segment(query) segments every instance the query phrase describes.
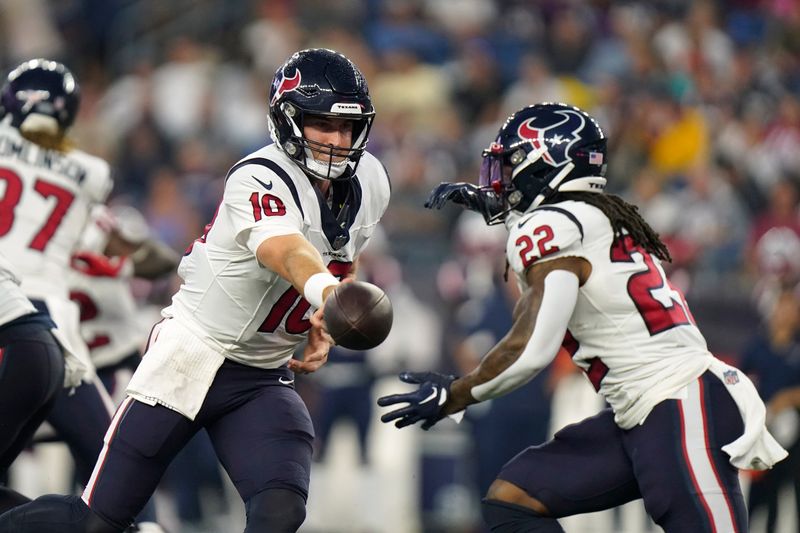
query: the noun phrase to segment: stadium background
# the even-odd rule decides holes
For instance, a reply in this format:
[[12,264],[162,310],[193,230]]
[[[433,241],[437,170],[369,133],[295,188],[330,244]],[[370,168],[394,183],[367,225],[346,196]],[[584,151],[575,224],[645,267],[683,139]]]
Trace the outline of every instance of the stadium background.
[[[6,71],[25,58],[47,57],[63,61],[75,72],[82,89],[82,105],[73,134],[79,146],[112,162],[116,183],[111,202],[132,204],[144,213],[154,232],[178,252],[199,236],[217,205],[225,172],[239,158],[267,142],[266,95],[274,70],[293,50],[320,45],[346,53],[365,73],[378,114],[368,148],[384,161],[394,184],[380,239],[365,259],[365,276],[386,288],[395,302],[398,324],[386,345],[370,354],[334,354],[327,368],[300,384],[325,440],[314,475],[306,532],[480,531],[477,501],[498,464],[532,439],[546,436],[549,426],[599,407],[568,365],[559,364],[506,404],[479,408],[463,425],[445,424],[430,433],[360,425],[347,419],[376,421],[378,414],[353,407],[384,390],[398,369],[409,367],[464,372],[507,325],[508,299],[503,283],[502,236],[456,210],[429,212],[421,207],[429,189],[442,180],[471,180],[476,174],[480,151],[508,114],[527,103],[564,100],[594,114],[609,135],[609,188],[634,202],[670,245],[674,259],[669,272],[683,289],[714,353],[733,362],[742,359],[762,325],[773,319],[777,295],[793,289],[800,273],[800,224],[797,187],[800,177],[800,3],[795,0],[662,1],[316,0],[0,0],[0,63]],[[242,510],[202,441],[170,473],[159,493],[159,504],[174,532],[237,531]],[[649,531],[640,509],[634,506],[588,523],[577,521],[567,531]],[[30,491],[59,490],[58,477],[34,475],[53,452],[38,451],[23,458],[15,481]],[[178,280],[134,284],[145,325],[168,299]],[[798,531],[793,497],[781,492],[778,532]],[[784,418],[783,436],[792,443],[792,418]],[[800,385],[797,375],[785,377],[783,385]]]

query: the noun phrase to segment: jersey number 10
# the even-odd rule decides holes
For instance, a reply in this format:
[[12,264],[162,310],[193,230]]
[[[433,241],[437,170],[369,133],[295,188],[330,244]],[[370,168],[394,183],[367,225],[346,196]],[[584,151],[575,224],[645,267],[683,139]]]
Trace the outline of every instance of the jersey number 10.
[[[257,331],[265,333],[273,333],[286,318],[285,331],[290,334],[302,334],[309,330],[311,326],[310,320],[304,318],[311,305],[304,299],[294,287],[290,287],[280,296]],[[328,270],[335,276],[341,280],[351,271],[352,262],[331,261],[327,266]]]

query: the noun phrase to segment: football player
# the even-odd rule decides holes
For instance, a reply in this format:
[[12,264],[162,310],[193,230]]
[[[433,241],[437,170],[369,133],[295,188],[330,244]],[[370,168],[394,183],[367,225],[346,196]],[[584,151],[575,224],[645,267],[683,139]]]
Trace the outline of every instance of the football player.
[[137,305],[131,292],[131,281],[134,277],[153,280],[172,272],[177,268],[180,256],[151,236],[147,222],[139,211],[128,205],[100,206],[92,210],[90,221],[71,260],[72,268],[69,276],[70,298],[80,306],[81,334],[89,349],[91,359],[102,382],[116,403],[121,402],[127,382],[140,361],[147,331],[139,326]]
[[[64,362],[61,348],[50,331],[55,325],[47,314],[36,310],[18,286],[19,282],[6,258],[0,254],[0,428],[0,478],[4,478],[8,468],[20,452],[27,444],[36,429],[48,414],[63,383],[64,377]],[[0,484],[0,513],[29,500]]]
[[515,309],[513,326],[505,337],[486,354],[477,369],[460,378],[433,373],[401,373],[400,380],[418,386],[415,391],[380,397],[380,406],[403,404],[381,418],[401,428],[419,422],[427,430],[445,416],[463,411],[468,405],[503,395],[527,382],[552,361],[562,344],[611,408],[561,430],[549,442],[525,449],[505,465],[483,499],[483,517],[493,532],[561,532],[559,517],[611,508],[642,497],[647,513],[668,533],[695,531],[747,531],[747,513],[737,477],[737,468],[766,469],[787,455],[765,428],[765,408],[751,382],[738,370],[723,363],[710,353],[681,292],[666,278],[661,262],[671,260],[668,250],[632,205],[605,192],[606,137],[594,118],[570,105],[547,103],[524,108],[510,116],[484,154],[479,185],[445,182],[433,190],[426,206],[436,209],[451,201],[482,213],[489,224],[503,222],[508,230],[506,257],[524,291]]
[[[76,148],[67,137],[80,105],[80,92],[77,80],[63,64],[45,59],[34,59],[23,63],[10,72],[0,94],[0,179],[4,186],[0,206],[0,246],[21,280],[21,289],[37,309],[51,318],[58,327],[53,332],[64,350],[65,374],[64,383],[46,419],[68,445],[76,463],[79,481],[85,485],[89,480],[93,465],[103,446],[103,438],[114,410],[110,397],[96,375],[79,328],[79,307],[69,299],[68,278],[71,257],[94,206],[105,201],[112,187],[109,164]],[[24,409],[26,381],[18,381],[13,384],[14,398],[20,409]]]
[[[106,444],[82,498],[47,496],[0,516],[0,528],[29,533],[44,525],[58,531],[118,532],[124,530],[148,499],[170,461],[197,431],[206,428],[218,455],[245,504],[247,516],[246,532],[295,532],[304,520],[314,434],[308,410],[294,389],[294,372],[313,372],[325,362],[332,341],[325,330],[320,307],[340,278],[354,275],[354,264],[387,206],[390,194],[389,178],[380,162],[365,149],[374,113],[365,78],[351,60],[331,50],[311,49],[295,53],[276,72],[269,95],[269,125],[274,142],[239,161],[227,174],[222,203],[202,236],[187,250],[178,271],[184,282],[151,334],[146,352],[128,387],[129,396],[119,408],[108,431]],[[291,359],[296,346],[307,340],[303,360]]]
[[[66,137],[79,108],[80,94],[77,81],[64,65],[44,59],[35,59],[23,63],[10,73],[0,95],[0,181],[5,182],[0,212],[0,245],[21,279],[21,288],[37,309],[49,315],[58,327],[57,333],[67,355],[66,387],[61,393],[47,419],[69,444],[78,465],[84,471],[83,482],[88,481],[92,465],[102,446],[102,437],[114,409],[107,394],[97,380],[90,363],[86,346],[80,337],[77,306],[69,300],[66,282],[71,254],[87,221],[91,206],[105,200],[112,186],[108,163],[75,148]],[[80,417],[62,416],[70,403],[79,405]],[[16,386],[20,388],[27,386],[20,381]],[[81,363],[71,365],[76,358]]]

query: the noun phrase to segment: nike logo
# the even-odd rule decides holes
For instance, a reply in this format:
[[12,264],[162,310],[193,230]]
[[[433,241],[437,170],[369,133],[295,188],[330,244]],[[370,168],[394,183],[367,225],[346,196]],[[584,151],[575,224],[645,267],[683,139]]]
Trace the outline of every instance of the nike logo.
[[421,404],[426,403],[436,398],[438,392],[437,388],[435,388],[431,391],[430,395],[423,400],[419,402]]
[[257,181],[267,190],[271,190],[273,186],[272,181],[270,181],[267,183],[265,183],[259,179],[254,176],[250,176]]
[[518,228],[522,228],[527,222],[531,220],[532,219],[528,218],[524,220],[519,222],[518,224]]
[[281,377],[278,378],[279,383],[280,383],[284,385],[291,385],[296,381],[293,379],[288,379]]

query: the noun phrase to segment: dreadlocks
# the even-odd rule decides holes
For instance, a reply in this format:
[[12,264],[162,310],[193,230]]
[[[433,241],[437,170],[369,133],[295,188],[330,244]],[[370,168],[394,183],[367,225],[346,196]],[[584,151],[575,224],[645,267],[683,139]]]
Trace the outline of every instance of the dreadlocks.
[[638,211],[638,207],[627,202],[618,196],[612,194],[583,192],[557,193],[548,203],[553,203],[565,200],[574,200],[584,202],[601,210],[609,219],[614,235],[618,238],[623,235],[623,229],[632,238],[633,242],[641,246],[647,251],[662,260],[671,262],[671,257],[667,247],[661,240],[659,236],[642,217]]

